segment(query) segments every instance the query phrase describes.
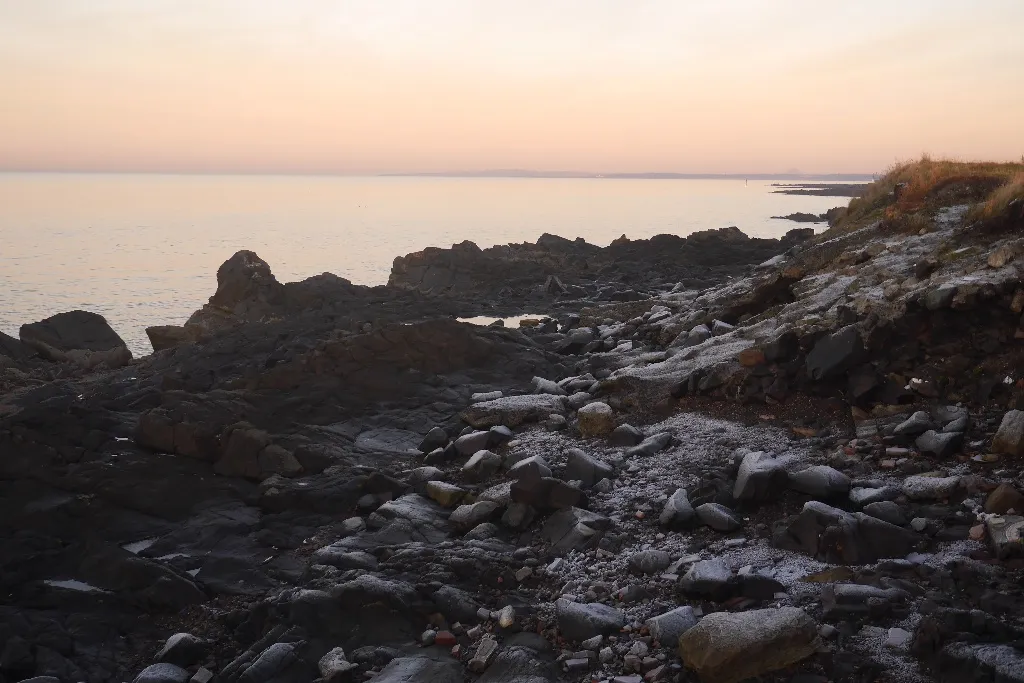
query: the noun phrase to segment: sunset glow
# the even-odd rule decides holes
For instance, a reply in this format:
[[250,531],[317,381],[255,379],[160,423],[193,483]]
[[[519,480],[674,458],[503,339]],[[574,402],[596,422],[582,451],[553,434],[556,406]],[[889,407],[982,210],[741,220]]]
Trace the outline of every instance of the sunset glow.
[[836,4],[796,0],[763,1],[459,0],[400,1],[130,0],[0,0],[0,78],[5,94],[0,113],[0,170],[134,170],[364,173],[499,168],[604,171],[749,172],[872,172],[922,152],[966,158],[1015,159],[1024,153],[1024,4],[1018,0],[891,0]]

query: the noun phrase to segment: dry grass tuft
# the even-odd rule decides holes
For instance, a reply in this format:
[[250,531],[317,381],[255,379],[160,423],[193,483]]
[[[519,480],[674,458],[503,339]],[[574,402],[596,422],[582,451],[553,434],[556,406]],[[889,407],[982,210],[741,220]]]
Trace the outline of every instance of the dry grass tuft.
[[990,194],[987,200],[976,206],[972,213],[972,217],[980,220],[991,219],[1003,215],[1012,201],[1019,199],[1024,199],[1024,170],[1016,174]]
[[842,232],[858,228],[873,220],[882,220],[884,227],[897,231],[915,231],[927,224],[927,214],[940,207],[958,204],[979,203],[979,217],[997,215],[1011,200],[1024,195],[1024,160],[1019,163],[967,162],[952,160],[934,160],[926,155],[919,160],[894,164],[880,179],[870,185],[863,196],[852,200],[846,213],[838,222],[835,229]]

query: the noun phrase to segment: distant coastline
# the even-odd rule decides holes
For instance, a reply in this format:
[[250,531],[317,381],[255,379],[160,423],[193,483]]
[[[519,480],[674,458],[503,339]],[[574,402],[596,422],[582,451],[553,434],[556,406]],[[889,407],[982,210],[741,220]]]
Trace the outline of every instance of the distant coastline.
[[798,173],[715,174],[703,173],[668,173],[658,172],[636,173],[601,173],[570,171],[540,171],[516,169],[496,169],[494,170],[390,173],[379,174],[383,177],[452,177],[475,178],[541,178],[630,179],[705,179],[766,180],[828,180],[840,182],[862,181],[864,182],[876,180],[876,176],[872,174],[855,174],[825,173],[820,174]]

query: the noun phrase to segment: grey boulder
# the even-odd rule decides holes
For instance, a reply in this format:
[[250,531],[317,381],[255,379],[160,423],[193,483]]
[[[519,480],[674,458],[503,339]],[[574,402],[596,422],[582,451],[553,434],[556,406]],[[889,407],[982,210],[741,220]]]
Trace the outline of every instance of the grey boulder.
[[556,603],[556,616],[558,628],[562,636],[569,640],[578,642],[583,641],[598,635],[611,635],[616,633],[625,625],[625,615],[619,610],[600,603],[576,603],[560,598]]

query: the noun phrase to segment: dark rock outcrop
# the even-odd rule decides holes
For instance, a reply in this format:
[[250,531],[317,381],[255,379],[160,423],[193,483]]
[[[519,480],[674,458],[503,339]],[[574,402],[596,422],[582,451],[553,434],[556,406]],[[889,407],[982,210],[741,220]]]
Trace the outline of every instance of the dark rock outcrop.
[[85,311],[77,310],[55,315],[36,323],[21,325],[20,338],[23,345],[33,350],[45,359],[60,362],[70,361],[88,369],[103,364],[114,368],[131,361],[132,356],[125,343],[107,323],[103,316]]

